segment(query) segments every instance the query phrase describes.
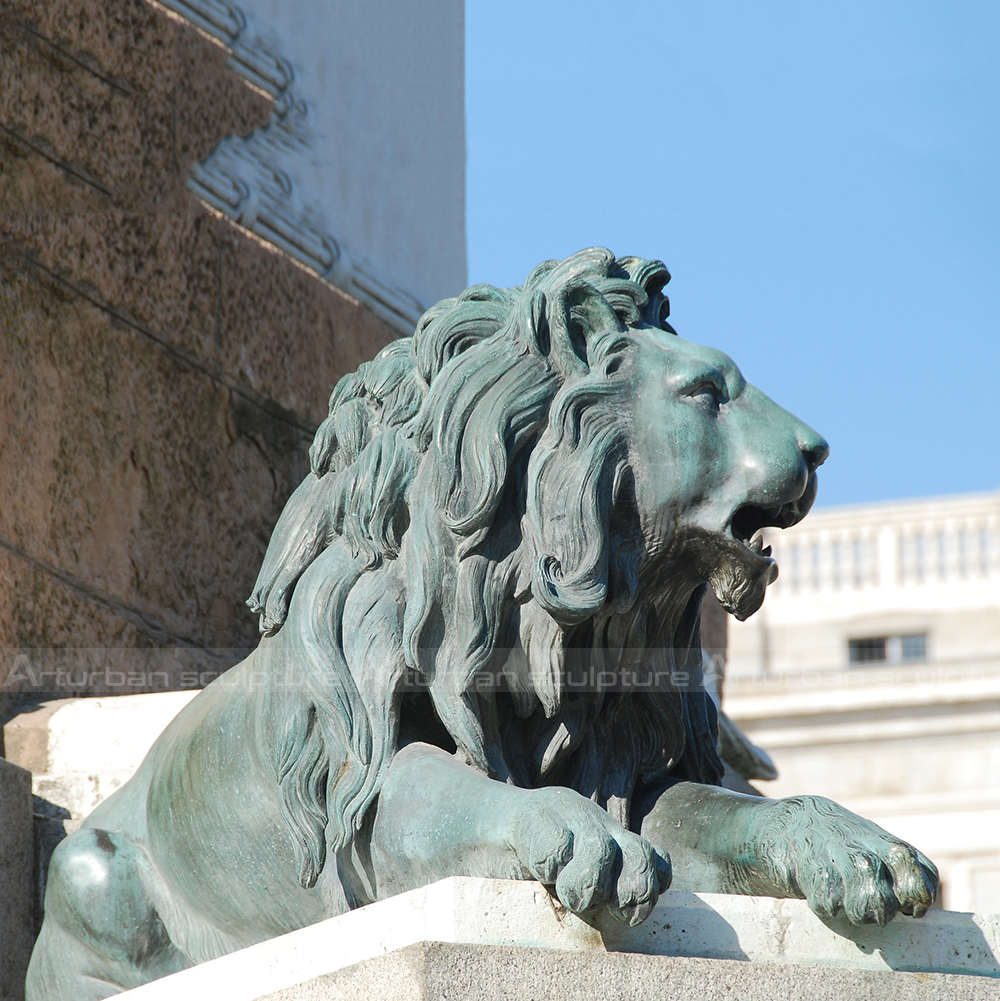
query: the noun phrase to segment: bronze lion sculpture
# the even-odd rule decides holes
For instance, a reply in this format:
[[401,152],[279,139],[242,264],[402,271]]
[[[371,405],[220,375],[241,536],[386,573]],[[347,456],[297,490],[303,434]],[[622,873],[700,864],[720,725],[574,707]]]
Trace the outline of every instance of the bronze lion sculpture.
[[98,808],[52,857],[42,929],[29,972],[29,1001],[100,998],[430,881],[461,874],[539,880],[573,911],[642,922],[669,883],[682,889],[804,897],[817,913],[882,924],[899,912],[921,916],[937,893],[937,870],[920,852],[826,799],[807,797],[773,801],[722,789],[716,711],[701,680],[700,613],[706,587],[739,619],[755,613],[776,570],[758,530],[797,523],[810,508],[827,446],[821,437],[747,383],[728,356],[680,339],[668,324],[664,265],[593,249],[536,267],[521,288],[474,287],[429,309],[415,331],[339,382],[311,449],[311,469],[277,523],[250,604],[260,614],[263,637],[253,654],[199,694],[163,733],[132,780]]

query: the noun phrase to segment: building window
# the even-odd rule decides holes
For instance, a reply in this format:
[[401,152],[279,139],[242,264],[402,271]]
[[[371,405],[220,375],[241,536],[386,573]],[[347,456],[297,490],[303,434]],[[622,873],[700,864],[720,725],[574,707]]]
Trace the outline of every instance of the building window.
[[856,664],[872,662],[885,662],[887,658],[887,637],[874,637],[849,640],[849,659],[851,664]]
[[900,660],[905,661],[922,661],[926,659],[926,634],[912,634],[899,637],[900,645]]
[[892,664],[921,661],[926,660],[926,634],[909,634],[904,635],[856,638],[848,641],[849,662],[853,665],[876,663],[888,663]]

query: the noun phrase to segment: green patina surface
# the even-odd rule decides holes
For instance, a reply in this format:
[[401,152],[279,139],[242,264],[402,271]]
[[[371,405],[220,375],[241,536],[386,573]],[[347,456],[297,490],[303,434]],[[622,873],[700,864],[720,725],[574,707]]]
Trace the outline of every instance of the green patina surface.
[[671,879],[678,888],[805,897],[816,912],[883,924],[898,912],[921,914],[933,902],[937,873],[921,853],[825,799],[766,800],[723,790],[716,709],[702,682],[699,618],[706,587],[740,619],[756,612],[777,569],[756,533],[765,526],[791,526],[808,512],[827,445],[820,436],[747,383],[728,356],[681,339],[668,324],[664,265],[597,249],[538,266],[519,289],[477,286],[428,310],[411,338],[399,340],[338,384],[311,450],[311,469],[278,521],[251,599],[264,633],[257,651],[194,699],[163,734],[134,778],[57,849],[50,872],[45,921],[28,980],[31,1000],[97,998],[450,874],[539,879],[572,911],[641,922]]

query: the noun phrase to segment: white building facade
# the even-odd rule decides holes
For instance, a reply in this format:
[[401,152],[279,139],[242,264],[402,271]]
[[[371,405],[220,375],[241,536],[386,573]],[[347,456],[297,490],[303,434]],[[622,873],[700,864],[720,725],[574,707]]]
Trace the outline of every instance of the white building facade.
[[811,793],[827,795],[917,845],[936,861],[942,870],[944,907],[959,910],[1000,911],[1000,494],[994,493],[819,510],[794,529],[766,533],[781,571],[760,612],[746,623],[730,622],[725,706],[730,716],[776,760],[780,778],[760,787],[769,797]]

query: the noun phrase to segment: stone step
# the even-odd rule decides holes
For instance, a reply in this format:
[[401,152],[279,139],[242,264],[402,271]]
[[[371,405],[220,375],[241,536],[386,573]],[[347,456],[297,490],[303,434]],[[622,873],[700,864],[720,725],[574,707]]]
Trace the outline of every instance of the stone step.
[[800,900],[667,891],[648,920],[634,929],[608,920],[595,927],[565,910],[537,883],[457,877],[394,897],[198,966],[120,995],[132,1001],[226,997],[227,1001],[323,998],[492,998],[689,997],[848,998],[877,997],[882,1001],[915,998],[994,998],[1000,995],[1000,916],[933,911],[921,920],[899,917],[884,928],[851,926],[844,920],[821,920]]

